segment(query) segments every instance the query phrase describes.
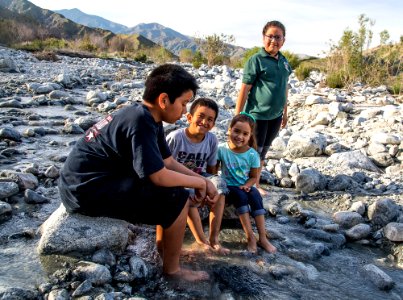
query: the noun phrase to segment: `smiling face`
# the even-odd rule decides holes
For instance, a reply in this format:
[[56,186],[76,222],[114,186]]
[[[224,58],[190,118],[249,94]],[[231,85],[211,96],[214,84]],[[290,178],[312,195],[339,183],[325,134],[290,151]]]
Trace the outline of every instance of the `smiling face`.
[[285,41],[284,33],[282,29],[278,27],[277,27],[272,26],[268,27],[264,35],[263,36],[263,44],[265,49],[270,55],[275,56],[281,48],[283,45]]
[[168,123],[174,123],[182,117],[182,115],[186,113],[187,111],[186,105],[192,100],[193,96],[194,96],[193,91],[189,90],[183,93],[180,97],[176,98],[175,102],[174,103],[170,103],[170,102],[167,95],[166,99],[162,100],[163,102],[163,106],[162,120]]
[[198,106],[194,112],[193,115],[189,113],[187,116],[187,119],[189,123],[189,125],[188,129],[190,134],[195,135],[201,134],[205,134],[213,128],[215,124],[216,114],[216,112],[212,109],[206,106]]
[[238,121],[230,128],[228,132],[229,138],[229,145],[231,149],[237,151],[241,151],[241,152],[248,149],[249,147],[249,142],[252,133],[251,128],[248,122],[244,122]]

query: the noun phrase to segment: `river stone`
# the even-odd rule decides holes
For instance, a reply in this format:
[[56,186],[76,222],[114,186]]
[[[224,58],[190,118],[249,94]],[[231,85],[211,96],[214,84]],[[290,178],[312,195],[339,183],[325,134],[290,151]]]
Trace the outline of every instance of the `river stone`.
[[21,134],[16,130],[12,128],[6,127],[2,128],[0,128],[0,139],[8,139],[13,141],[20,142],[21,140]]
[[335,166],[343,166],[349,168],[355,168],[362,169],[375,172],[380,172],[379,168],[370,160],[370,158],[365,155],[359,150],[354,150],[356,151],[351,151],[333,154],[326,160],[331,164]]
[[310,193],[315,191],[317,190],[321,191],[325,189],[327,182],[326,178],[318,171],[314,169],[310,168],[308,168],[303,170],[297,175],[295,184],[296,186],[296,190],[299,191],[306,193]]
[[313,157],[318,156],[322,154],[326,146],[326,140],[325,136],[319,133],[307,131],[300,131],[302,132],[297,132],[292,135],[289,140],[287,146],[287,151],[289,155],[293,158],[304,157]]
[[351,228],[356,225],[363,222],[364,220],[362,216],[358,213],[357,212],[345,211],[340,211],[333,214],[333,218],[334,222],[345,228]]
[[148,277],[149,271],[147,266],[143,259],[140,259],[142,258],[136,256],[132,256],[129,261],[129,265],[130,267],[131,273],[135,278],[139,279]]
[[19,188],[17,183],[13,182],[0,182],[0,199],[3,199],[14,195],[18,193],[19,192]]
[[41,225],[40,230],[42,236],[37,249],[39,253],[44,255],[49,254],[65,254],[72,253],[89,254],[101,248],[109,249],[113,252],[120,253],[124,250],[127,244],[129,235],[128,223],[122,220],[103,217],[90,217],[78,214],[68,214],[63,205],[60,205],[58,209]]
[[3,300],[35,300],[40,299],[40,298],[37,291],[33,291],[28,289],[16,287],[12,287],[0,292],[0,299]]
[[349,211],[357,212],[358,213],[362,216],[363,216],[366,210],[366,205],[361,201],[357,201],[353,203],[349,209]]
[[353,184],[353,180],[350,176],[343,174],[337,174],[333,179],[328,182],[328,190],[333,191],[345,191],[354,186]]
[[1,201],[0,202],[0,223],[4,221],[5,221],[9,220],[12,216],[12,209],[11,205],[5,202]]
[[73,275],[77,276],[81,280],[86,280],[90,281],[93,285],[102,285],[111,282],[112,278],[111,274],[107,267],[102,265],[91,262],[84,261],[80,261],[77,266],[73,271]]
[[385,226],[383,230],[384,232],[385,237],[391,241],[396,242],[403,242],[403,223],[399,223],[391,222]]
[[390,290],[395,284],[395,283],[391,277],[379,268],[376,266],[372,264],[368,264],[363,267],[363,268],[370,281],[376,285],[380,290]]
[[371,232],[371,227],[367,224],[362,224],[362,223],[354,226],[345,232],[345,234],[349,239],[354,240],[360,240],[366,238]]
[[50,201],[49,199],[36,192],[29,189],[26,189],[24,193],[24,201],[29,204],[38,204],[49,203]]
[[397,216],[399,207],[398,206],[392,199],[386,198],[384,199],[380,199],[375,202],[368,207],[368,217],[371,222],[375,225],[384,226],[390,222]]

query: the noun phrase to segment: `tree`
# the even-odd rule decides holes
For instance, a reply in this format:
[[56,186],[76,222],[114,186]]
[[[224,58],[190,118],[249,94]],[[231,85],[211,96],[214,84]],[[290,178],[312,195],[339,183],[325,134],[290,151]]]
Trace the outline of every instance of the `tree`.
[[387,41],[389,40],[390,36],[387,30],[382,30],[384,31],[380,32],[380,44],[382,45],[386,45]]
[[236,40],[233,35],[217,34],[206,36],[203,38],[196,38],[195,41],[203,53],[207,60],[208,65],[211,66],[218,60],[222,60],[225,55],[228,48],[228,44],[232,43]]

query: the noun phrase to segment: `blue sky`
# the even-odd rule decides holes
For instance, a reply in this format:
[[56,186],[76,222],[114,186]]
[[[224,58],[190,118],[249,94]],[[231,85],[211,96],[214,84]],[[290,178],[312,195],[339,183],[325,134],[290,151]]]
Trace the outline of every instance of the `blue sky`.
[[392,41],[398,41],[403,33],[403,0],[382,0],[378,1],[368,0],[286,0],[279,1],[261,0],[243,1],[243,5],[234,4],[239,1],[219,0],[187,1],[179,0],[147,0],[143,1],[117,0],[111,1],[99,0],[95,1],[87,0],[34,0],[30,2],[40,7],[53,10],[77,8],[86,13],[99,16],[117,23],[132,27],[140,23],[148,23],[155,22],[186,35],[203,37],[214,33],[218,34],[235,35],[235,44],[245,47],[262,46],[262,40],[261,32],[265,23],[270,20],[278,20],[285,24],[287,31],[285,44],[283,49],[294,53],[321,56],[329,50],[331,41],[338,42],[345,29],[358,30],[358,15],[363,14],[376,22],[371,28],[374,34],[372,46],[379,45],[379,33],[386,29],[389,33]]

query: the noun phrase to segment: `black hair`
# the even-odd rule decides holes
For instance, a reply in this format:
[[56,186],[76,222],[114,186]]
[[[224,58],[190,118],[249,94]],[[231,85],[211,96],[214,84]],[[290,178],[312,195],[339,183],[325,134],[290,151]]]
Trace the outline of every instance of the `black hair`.
[[235,116],[232,119],[229,127],[231,130],[233,126],[238,122],[244,122],[248,123],[251,129],[251,133],[250,138],[248,144],[251,148],[257,149],[257,146],[255,136],[255,121],[250,116],[243,114],[239,114]]
[[263,28],[262,34],[265,35],[269,27],[276,27],[280,28],[283,32],[283,35],[285,38],[286,34],[286,30],[284,25],[279,21],[273,20],[275,21],[270,21],[266,23],[266,24]]
[[189,73],[182,67],[178,65],[174,64],[163,64],[154,69],[148,76],[145,82],[145,89],[143,95],[143,100],[150,103],[154,103],[155,101],[161,93],[165,93],[168,95],[170,103],[174,103],[177,98],[181,96],[185,92],[191,90],[195,96],[196,92],[199,87],[194,76]]
[[211,109],[215,112],[216,116],[215,114],[214,122],[217,119],[219,111],[219,108],[216,102],[213,100],[209,98],[199,98],[192,102],[192,103],[189,110],[189,113],[193,116],[194,113],[198,107],[207,107]]

